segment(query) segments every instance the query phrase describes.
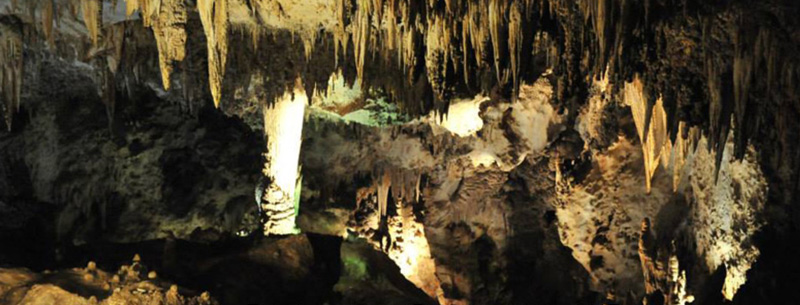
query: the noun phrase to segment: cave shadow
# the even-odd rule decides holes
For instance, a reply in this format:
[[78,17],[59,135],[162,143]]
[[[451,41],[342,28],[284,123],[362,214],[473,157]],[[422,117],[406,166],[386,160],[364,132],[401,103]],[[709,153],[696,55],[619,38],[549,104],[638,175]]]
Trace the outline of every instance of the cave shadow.
[[340,237],[312,234],[302,234],[288,237],[271,237],[227,238],[211,243],[202,243],[171,239],[166,239],[124,244],[112,243],[94,243],[64,249],[62,259],[56,268],[65,268],[86,265],[89,260],[95,261],[100,269],[114,273],[121,265],[130,264],[133,256],[139,253],[143,265],[158,272],[158,277],[187,288],[187,295],[197,294],[206,290],[223,305],[258,304],[317,305],[336,298],[333,288],[341,274],[341,259],[340,250],[342,241]]
[[601,304],[604,298],[599,294],[588,289],[590,275],[573,257],[570,250],[561,243],[557,226],[557,218],[554,208],[548,205],[547,198],[554,195],[550,186],[543,188],[532,184],[537,182],[530,179],[530,175],[538,175],[548,172],[540,167],[546,166],[546,160],[532,165],[533,160],[528,159],[509,175],[507,201],[510,210],[508,220],[510,234],[505,255],[508,265],[508,283],[507,292],[511,295],[510,304],[529,304],[533,299],[539,304],[552,304],[563,305],[583,304],[590,305]]

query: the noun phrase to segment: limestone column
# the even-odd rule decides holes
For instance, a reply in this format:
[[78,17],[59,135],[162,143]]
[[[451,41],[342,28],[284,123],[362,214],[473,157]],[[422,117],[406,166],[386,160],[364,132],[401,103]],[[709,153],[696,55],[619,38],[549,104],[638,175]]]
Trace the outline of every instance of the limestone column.
[[297,79],[293,92],[287,93],[272,104],[264,107],[264,130],[266,138],[267,148],[265,155],[265,165],[263,171],[264,179],[260,205],[264,217],[263,225],[264,235],[284,235],[300,233],[294,222],[299,208],[300,190],[299,157],[302,139],[302,131],[305,107],[308,103],[308,97],[302,85],[301,80]]

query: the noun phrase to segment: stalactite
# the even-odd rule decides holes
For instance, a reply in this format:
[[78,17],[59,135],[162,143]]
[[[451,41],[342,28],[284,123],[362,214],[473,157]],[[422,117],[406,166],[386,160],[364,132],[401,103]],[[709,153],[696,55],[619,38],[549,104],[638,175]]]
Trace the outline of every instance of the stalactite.
[[389,191],[391,187],[392,183],[392,177],[389,171],[384,171],[377,180],[375,184],[376,184],[377,195],[379,212],[381,217],[385,217],[387,212]]
[[[718,177],[725,146],[729,130],[731,107],[727,106],[728,101],[723,98],[723,75],[721,65],[716,61],[716,57],[710,51],[706,51],[704,58],[704,67],[706,75],[707,93],[709,101],[709,112],[708,149],[713,151],[717,154],[716,159],[715,177]],[[711,49],[710,45],[711,27],[710,21],[706,21],[703,27],[703,42],[707,50]]]
[[385,15],[384,15],[386,27],[384,43],[384,48],[388,53],[395,50],[397,47],[399,34],[398,34],[396,9],[397,9],[397,0],[387,0],[386,4]]
[[98,45],[99,38],[100,32],[102,25],[102,5],[99,0],[81,0],[82,7],[83,19],[93,43],[94,46]]
[[[335,13],[338,22],[333,30],[334,42],[334,53],[337,68],[339,64],[339,57],[341,52],[343,58],[346,58],[347,46],[348,45],[350,36],[347,32],[347,23],[346,17],[348,17],[345,4],[345,0],[335,0]],[[342,49],[340,53],[340,47]]]
[[207,41],[208,55],[209,85],[214,102],[217,108],[221,100],[222,90],[222,83],[224,78],[228,52],[228,23],[227,0],[197,0],[197,7],[205,33]]
[[520,62],[522,54],[523,42],[523,35],[524,35],[522,27],[523,18],[521,10],[521,3],[517,2],[511,4],[511,7],[509,15],[508,34],[508,41],[510,60],[510,66],[513,83],[513,95],[514,99],[518,95],[520,83],[519,76]]
[[317,39],[317,35],[318,31],[311,30],[306,32],[301,36],[303,37],[302,41],[304,49],[304,53],[306,61],[309,61],[313,52],[315,43],[316,43]]
[[416,38],[416,29],[408,22],[411,22],[411,8],[407,2],[402,1],[400,6],[401,14],[401,19],[404,25],[400,35],[402,35],[401,42],[402,55],[400,57],[403,63],[405,72],[410,75],[414,75],[415,71],[410,70],[417,65],[416,49],[416,45],[418,42]]
[[353,19],[353,38],[355,57],[355,61],[357,72],[357,79],[363,83],[364,79],[364,67],[366,59],[368,43],[370,38],[371,20],[371,12],[368,0],[362,0],[357,2],[357,8],[356,13]]
[[506,8],[507,2],[500,0],[490,0],[488,6],[488,13],[489,33],[491,38],[494,57],[494,62],[496,75],[498,83],[503,83],[504,79],[502,75],[501,61],[504,54],[505,54],[502,43],[504,42],[502,29],[506,22],[505,17]]
[[109,51],[106,56],[109,70],[116,75],[123,59],[123,55],[125,39],[125,35],[126,23],[118,23],[110,26],[106,29],[105,40],[105,48]]
[[11,17],[1,20],[0,27],[0,90],[3,101],[2,105],[6,124],[9,131],[11,130],[14,114],[18,112],[20,108],[20,102],[23,77],[23,33],[22,24],[20,20]]
[[[647,192],[649,193],[651,188],[651,181],[659,165],[662,151],[663,151],[668,139],[667,135],[666,114],[663,107],[663,102],[661,98],[658,99],[652,110],[648,111],[647,103],[647,99],[644,93],[644,85],[640,79],[636,77],[633,82],[625,83],[624,90],[624,95],[625,103],[630,106],[633,114],[634,120],[642,147],[645,166],[645,179]],[[651,119],[649,126],[646,122],[649,111]]]
[[[126,16],[130,17],[131,16],[138,10],[140,9],[139,0],[126,0]],[[146,0],[140,0],[143,1],[148,1]]]
[[[776,73],[777,69],[778,55],[779,55],[778,50],[777,41],[771,31],[767,27],[762,27],[759,32],[756,42],[754,54],[756,56],[761,55],[765,65],[766,65],[766,75],[767,79],[766,83],[767,87],[767,97],[771,99],[773,92],[772,88],[776,88],[774,82],[777,77]],[[757,59],[756,64],[760,63]]]
[[41,14],[42,30],[46,40],[51,48],[55,47],[55,37],[53,29],[54,19],[54,5],[53,0],[43,0],[43,8]]
[[107,118],[110,126],[112,125],[116,109],[116,76],[118,72],[123,58],[123,54],[125,37],[125,23],[118,23],[110,26],[105,29],[104,37],[104,49],[108,50],[105,57],[105,61],[106,65],[100,67],[102,74],[101,84],[102,100],[106,108]]
[[[163,85],[167,91],[170,87],[170,76],[173,70],[173,63],[183,61],[186,54],[185,47],[187,39],[187,34],[185,28],[188,18],[187,8],[184,0],[160,0],[159,10],[154,10],[155,15],[148,14],[147,18],[152,20],[150,23],[156,40],[159,53],[159,61]],[[150,7],[156,6],[152,4]]]
[[595,1],[581,1],[581,8],[584,18],[584,22],[590,24],[597,41],[594,58],[595,56],[594,73],[602,73],[602,69],[606,67],[608,56],[611,52],[610,48],[613,44],[609,41],[610,35],[610,29],[613,21],[610,15],[612,7],[617,1],[601,0]]
[[428,19],[428,23],[426,37],[426,50],[425,59],[427,75],[428,79],[433,90],[439,100],[446,100],[448,94],[446,81],[447,77],[447,57],[450,37],[445,25],[445,20],[438,15],[434,15]]
[[737,158],[742,158],[746,147],[747,127],[746,125],[748,97],[754,69],[754,58],[753,49],[748,42],[750,38],[743,30],[739,30],[734,35],[734,44],[735,48],[734,52],[733,69],[734,103],[735,123],[737,131],[734,134],[734,150]]

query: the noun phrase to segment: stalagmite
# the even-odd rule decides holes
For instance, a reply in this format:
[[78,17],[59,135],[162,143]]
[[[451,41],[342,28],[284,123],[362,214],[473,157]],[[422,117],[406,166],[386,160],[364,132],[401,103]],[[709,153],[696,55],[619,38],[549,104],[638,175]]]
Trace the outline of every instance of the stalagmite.
[[696,144],[699,140],[699,135],[700,133],[697,127],[687,127],[686,122],[679,122],[678,133],[674,145],[666,145],[671,147],[671,158],[670,162],[673,172],[673,192],[677,192],[679,187],[680,182],[684,175],[683,175],[687,159],[692,152]]
[[645,293],[649,294],[655,292],[656,288],[656,274],[654,274],[655,265],[654,258],[656,252],[655,245],[655,238],[651,230],[651,224],[649,219],[645,218],[641,224],[641,230],[638,245],[638,252],[642,268],[645,287]]
[[3,100],[0,104],[5,115],[5,120],[8,130],[11,130],[14,113],[19,112],[23,75],[23,34],[21,21],[17,19],[7,19],[11,22],[4,22],[0,23],[0,88],[1,96]]
[[93,43],[94,46],[98,45],[99,38],[100,32],[102,25],[102,5],[99,0],[81,0],[82,5],[83,19]]
[[207,40],[208,56],[209,82],[209,87],[216,107],[218,107],[221,100],[222,90],[222,83],[224,78],[228,52],[228,23],[227,0],[197,0],[197,7]]
[[641,224],[641,229],[638,246],[638,251],[644,280],[645,292],[649,298],[656,294],[663,296],[663,304],[668,305],[683,305],[694,301],[694,296],[690,295],[686,290],[686,271],[680,269],[679,262],[677,258],[674,242],[671,245],[659,247],[657,243],[656,238],[652,231],[650,220],[646,217]]
[[264,235],[281,235],[294,234],[299,232],[295,224],[300,187],[298,169],[300,150],[302,139],[302,132],[305,107],[308,102],[308,98],[300,79],[297,79],[293,92],[287,93],[273,104],[264,107],[264,130],[267,142],[267,151],[265,155],[265,165],[263,172],[267,184],[264,188],[261,202],[262,208],[265,214]]

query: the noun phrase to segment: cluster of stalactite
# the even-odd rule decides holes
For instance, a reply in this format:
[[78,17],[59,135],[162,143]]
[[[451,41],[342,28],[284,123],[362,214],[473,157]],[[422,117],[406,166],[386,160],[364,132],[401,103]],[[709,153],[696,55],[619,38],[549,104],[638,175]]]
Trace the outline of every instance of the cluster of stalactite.
[[[704,131],[710,149],[717,152],[717,169],[728,134],[734,129],[735,156],[741,158],[751,136],[759,133],[761,104],[797,99],[798,59],[787,55],[797,51],[790,34],[764,16],[747,13],[740,8],[676,0],[663,1],[585,0],[492,0],[488,1],[336,0],[332,6],[335,25],[299,32],[306,61],[315,61],[314,57],[326,58],[320,51],[332,52],[334,64],[316,69],[344,70],[348,82],[360,81],[363,89],[381,89],[408,114],[423,115],[433,110],[445,115],[450,100],[461,95],[473,96],[479,92],[500,99],[516,97],[521,82],[539,75],[533,72],[539,64],[553,67],[560,104],[567,109],[576,109],[590,79],[607,75],[615,89],[611,92],[631,105],[645,155],[647,182],[663,159],[676,155],[678,164],[695,141],[694,126]],[[129,17],[138,12],[144,26],[151,28],[155,37],[164,89],[169,89],[175,64],[186,59],[190,15],[197,11],[207,44],[208,84],[215,105],[220,105],[229,56],[238,66],[237,81],[266,69],[269,61],[245,60],[245,56],[260,56],[266,24],[262,11],[275,7],[275,0],[197,0],[194,7],[186,0],[128,0],[125,7]],[[82,18],[93,46],[86,58],[99,58],[101,92],[112,119],[114,114],[117,84],[128,86],[128,73],[118,73],[122,66],[131,71],[139,70],[136,63],[122,64],[128,56],[126,22],[103,23],[104,0],[26,0],[27,15],[41,18],[41,32],[50,46],[55,44],[54,24],[65,9]],[[4,111],[8,122],[20,104],[22,31],[9,24],[3,31],[3,75]],[[266,78],[283,80],[263,103],[274,103],[285,92],[293,91],[294,78],[303,73],[296,70],[293,75]],[[236,31],[251,34],[253,48],[229,49]],[[325,86],[326,78],[304,79],[305,91],[311,95]],[[232,16],[244,14],[256,21],[237,28]],[[753,8],[760,14],[770,13],[768,5]],[[23,10],[14,0],[12,11]]]
[[[717,152],[716,167],[718,173],[728,133],[734,129],[735,157],[742,158],[751,136],[757,133],[763,122],[759,121],[759,109],[769,101],[796,100],[797,76],[799,72],[794,58],[779,55],[795,52],[796,45],[791,43],[779,44],[777,39],[791,39],[787,35],[748,10],[677,1],[633,3],[629,1],[607,1],[584,1],[581,7],[585,18],[591,21],[595,42],[592,53],[594,66],[590,73],[596,75],[607,67],[613,82],[624,85],[623,93],[627,94],[628,83],[635,76],[641,74],[643,80],[644,122],[636,121],[641,136],[642,130],[655,130],[657,138],[645,144],[646,133],[642,139],[643,146],[652,146],[653,142],[668,140],[674,142],[687,141],[696,143],[697,137],[690,137],[686,126],[702,127],[708,140],[708,149]],[[677,31],[696,30],[702,34],[698,39]],[[686,14],[689,9],[701,12],[701,17],[694,19]],[[697,86],[695,79],[705,82],[705,86]],[[670,20],[675,15],[681,16],[682,21]],[[775,62],[784,62],[783,66],[777,67]],[[759,11],[758,5],[752,11]],[[653,169],[648,166],[648,174]],[[697,109],[706,105],[706,109]]]
[[[644,84],[646,109],[652,109],[658,99],[662,99],[668,137],[675,142],[681,120],[692,126],[703,125],[708,132],[709,146],[718,150],[731,127],[731,118],[739,132],[735,133],[737,157],[741,157],[749,136],[757,132],[760,125],[747,112],[766,100],[793,98],[798,71],[795,59],[780,54],[792,54],[795,46],[779,43],[789,35],[738,10],[715,11],[715,6],[676,0],[655,2],[610,0],[588,1],[548,0],[434,1],[390,0],[336,0],[333,13],[339,21],[330,30],[336,62],[345,68],[351,59],[356,71],[354,76],[365,88],[376,87],[384,89],[407,112],[420,115],[435,109],[444,113],[450,100],[457,95],[496,91],[506,97],[515,97],[520,84],[535,64],[537,54],[546,57],[560,79],[557,84],[559,100],[580,93],[584,80],[607,72],[620,93],[625,82],[640,74]],[[274,0],[198,0],[194,9],[185,0],[126,0],[126,13],[140,12],[143,24],[152,28],[157,41],[164,87],[169,88],[172,65],[185,59],[188,13],[198,11],[206,37],[208,61],[208,84],[216,106],[221,102],[232,29],[232,9],[251,8],[248,13],[255,16],[263,9],[275,6]],[[53,40],[53,22],[60,9],[80,9],[90,37],[96,46],[103,38],[103,0],[26,0],[28,10],[41,10],[42,31],[49,42]],[[306,58],[312,57],[318,40],[327,36],[313,30],[300,32]],[[263,24],[246,24],[255,46],[259,44]],[[702,33],[702,38],[676,35],[674,27],[685,27]],[[676,24],[672,17],[681,14],[699,24]],[[705,87],[692,80],[678,85],[671,81],[688,73]],[[403,72],[386,77],[385,69],[367,68],[371,65],[381,65]],[[707,104],[707,115],[692,112],[695,104]],[[701,12],[700,17],[684,15],[689,9]],[[649,128],[651,115],[647,112],[642,126]],[[309,89],[324,85],[307,81]],[[714,52],[729,46],[732,52]],[[678,60],[668,59],[677,50]]]
[[[372,62],[402,70],[403,77],[389,86],[378,83],[411,113],[435,110],[446,113],[447,105],[457,94],[483,92],[498,88],[505,90],[510,87],[512,92],[502,94],[507,97],[516,96],[523,75],[533,64],[534,54],[551,55],[555,53],[551,43],[541,38],[542,24],[551,20],[551,12],[543,9],[545,2],[529,0],[519,1],[479,1],[337,0],[336,15],[339,20],[333,32],[337,62],[345,58],[354,60],[358,80],[369,87],[376,77],[370,74],[367,65]],[[353,49],[351,57],[348,51],[350,43]]]
[[645,180],[647,192],[651,191],[651,181],[660,164],[666,169],[672,168],[673,182],[673,190],[677,192],[686,159],[697,145],[700,139],[699,129],[695,127],[687,127],[686,122],[680,122],[678,131],[681,135],[670,140],[667,130],[667,120],[663,102],[663,98],[659,97],[654,105],[649,105],[643,89],[644,85],[637,75],[632,82],[626,82],[624,86],[623,99],[628,106],[630,106],[634,121],[641,144],[643,155],[645,171]]

